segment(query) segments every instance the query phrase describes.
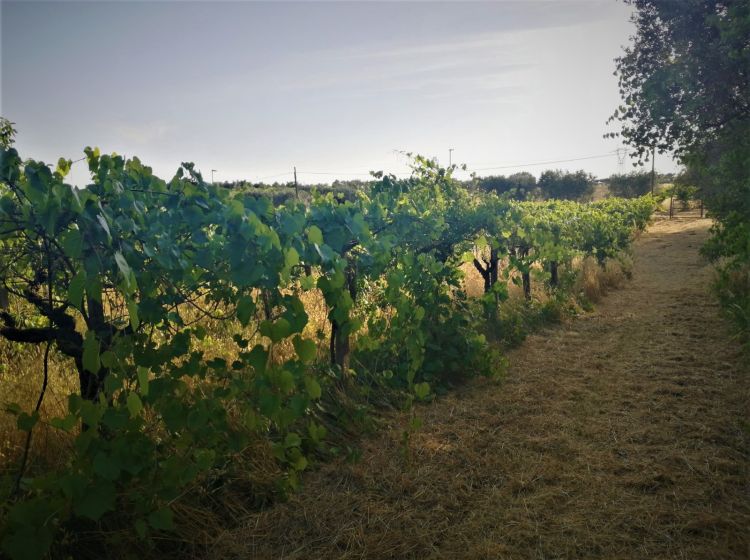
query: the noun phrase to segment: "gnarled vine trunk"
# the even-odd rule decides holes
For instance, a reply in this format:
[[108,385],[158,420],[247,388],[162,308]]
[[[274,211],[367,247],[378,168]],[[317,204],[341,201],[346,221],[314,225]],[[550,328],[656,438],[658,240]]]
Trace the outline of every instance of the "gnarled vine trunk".
[[[349,360],[351,349],[350,340],[349,325],[340,324],[336,319],[331,319],[330,357],[332,365],[338,365],[345,374],[349,368]],[[356,302],[357,296],[357,279],[356,270],[351,262],[345,272],[346,277],[345,282],[352,302]]]
[[555,288],[559,285],[558,266],[558,261],[552,261],[549,263],[550,271],[550,286]]

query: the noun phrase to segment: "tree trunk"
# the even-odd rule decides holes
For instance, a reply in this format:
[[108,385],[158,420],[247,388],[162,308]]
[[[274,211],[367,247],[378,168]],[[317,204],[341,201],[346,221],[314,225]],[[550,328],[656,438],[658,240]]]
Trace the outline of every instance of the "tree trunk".
[[[531,291],[530,272],[528,268],[524,264],[524,270],[522,273],[522,281],[523,287],[524,297],[526,301],[531,301]],[[529,252],[529,248],[525,248],[521,250],[521,257],[523,258],[528,256]]]
[[[330,356],[332,365],[338,365],[344,374],[348,373],[351,347],[350,348],[349,324],[343,325],[332,318],[331,323]],[[356,302],[357,296],[356,275],[356,271],[351,263],[346,270],[346,285],[350,295],[352,302]]]
[[273,320],[273,308],[269,294],[268,290],[261,289],[261,299],[263,307],[266,320]]
[[490,256],[489,261],[483,258],[485,266],[476,258],[472,261],[475,267],[482,277],[484,282],[484,293],[486,294],[490,293],[493,287],[498,282],[499,258],[497,250],[493,248],[490,252]]
[[[113,336],[112,326],[107,323],[105,319],[103,306],[101,302],[91,297],[86,298],[88,314],[88,322],[87,327],[94,332],[100,343],[100,354],[111,347]],[[81,358],[76,357],[76,364],[79,375],[79,381],[82,399],[93,401],[97,399],[103,387],[105,378],[108,374],[108,369],[101,367],[97,373],[90,372],[84,368],[83,364],[82,353]]]
[[490,255],[490,266],[489,270],[490,274],[490,283],[492,287],[497,283],[498,279],[499,267],[499,257],[498,252],[495,248],[491,248]]
[[491,282],[491,277],[489,267],[485,268],[479,260],[475,258],[473,261],[473,263],[477,271],[479,272],[483,279],[484,285],[484,294],[489,293],[492,285]]
[[557,287],[559,283],[558,270],[558,261],[550,261],[550,284],[553,288]]
[[528,271],[522,273],[522,281],[523,287],[524,297],[526,301],[531,301],[531,289],[530,278],[530,274]]

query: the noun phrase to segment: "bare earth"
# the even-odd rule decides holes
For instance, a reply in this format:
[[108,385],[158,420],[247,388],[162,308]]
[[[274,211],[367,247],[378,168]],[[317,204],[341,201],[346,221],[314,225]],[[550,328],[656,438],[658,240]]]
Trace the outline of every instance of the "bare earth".
[[225,533],[213,549],[216,558],[320,559],[347,558],[543,559],[560,558],[645,559],[750,559],[749,395],[749,371],[741,365],[739,350],[708,291],[712,269],[699,258],[698,250],[707,235],[709,220],[658,221],[636,244],[634,279],[606,296],[594,312],[532,336],[509,356],[510,370],[502,384],[479,380],[417,411],[425,422],[405,446],[402,436],[408,415],[395,416],[391,429],[364,443],[363,459],[355,465],[337,461],[305,476],[305,488],[287,502],[247,518],[241,529]]

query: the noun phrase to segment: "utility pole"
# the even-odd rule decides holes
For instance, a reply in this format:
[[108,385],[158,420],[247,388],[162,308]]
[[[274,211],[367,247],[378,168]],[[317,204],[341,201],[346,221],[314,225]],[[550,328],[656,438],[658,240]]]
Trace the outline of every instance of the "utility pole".
[[651,156],[652,162],[651,183],[651,193],[653,196],[655,189],[655,147],[656,146],[652,147],[652,152]]
[[211,183],[213,186],[214,180],[214,173],[218,171],[214,169],[211,169]]
[[297,175],[296,166],[294,166],[294,177],[295,193],[295,197],[298,202],[299,200],[299,193],[298,188]]
[[449,148],[449,168],[452,164],[452,151],[454,151],[454,148]]

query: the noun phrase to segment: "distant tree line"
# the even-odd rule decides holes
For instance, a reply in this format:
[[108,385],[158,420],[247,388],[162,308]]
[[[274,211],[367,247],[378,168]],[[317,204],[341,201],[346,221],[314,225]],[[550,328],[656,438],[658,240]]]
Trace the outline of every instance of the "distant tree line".
[[[463,183],[467,188],[496,194],[512,200],[528,200],[555,199],[585,201],[591,199],[596,177],[582,169],[573,172],[556,169],[543,171],[538,179],[531,173],[523,171],[509,175],[492,175],[484,177],[476,177]],[[296,188],[293,181],[267,183],[243,180],[218,182],[218,185],[228,189],[245,191],[258,196],[268,196],[278,205],[297,196],[304,202],[308,202],[312,196],[312,192],[333,193],[345,200],[354,200],[357,192],[367,192],[374,182],[370,180],[336,180],[331,183],[298,184]],[[635,171],[625,174],[614,174],[604,181],[609,188],[611,195],[626,198],[634,198],[650,192],[652,179],[650,171]],[[666,173],[656,175],[656,184],[691,181],[685,171],[682,174]]]
[[230,190],[241,191],[257,196],[264,196],[269,198],[277,205],[281,204],[298,196],[301,201],[306,203],[311,201],[313,190],[323,194],[332,193],[343,200],[353,201],[356,197],[356,193],[369,190],[373,181],[351,180],[336,180],[331,183],[296,184],[292,181],[267,183],[243,180],[225,181],[216,185]]
[[613,174],[607,181],[611,195],[627,198],[634,198],[645,194],[651,191],[652,185],[652,177],[650,172],[646,171],[634,171],[627,174]]
[[541,175],[538,181],[530,172],[520,172],[507,176],[501,175],[475,178],[475,187],[484,191],[491,192],[517,200],[552,199],[577,200],[585,200],[590,199],[593,193],[594,177],[590,174],[583,170],[572,172],[560,170],[546,170]]

